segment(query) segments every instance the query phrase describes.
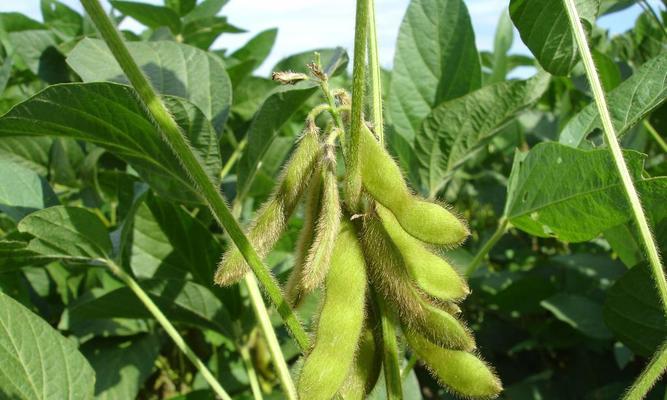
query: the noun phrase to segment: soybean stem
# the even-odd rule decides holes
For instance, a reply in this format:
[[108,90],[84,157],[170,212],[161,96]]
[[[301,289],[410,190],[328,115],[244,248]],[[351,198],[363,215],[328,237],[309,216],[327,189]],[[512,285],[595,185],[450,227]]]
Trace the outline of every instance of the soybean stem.
[[643,122],[644,127],[659,145],[661,147],[662,151],[667,152],[667,143],[660,135],[657,131],[649,121],[645,119]]
[[503,217],[499,221],[498,227],[491,237],[487,241],[483,246],[477,253],[466,269],[466,276],[469,277],[475,272],[485,258],[495,245],[503,236],[506,233],[509,226],[509,222],[507,218]]
[[361,177],[360,168],[359,145],[360,136],[363,122],[362,117],[362,112],[364,104],[364,95],[366,82],[365,77],[367,40],[368,36],[368,22],[369,0],[357,0],[356,7],[354,48],[352,101],[351,110],[350,133],[347,145],[348,149],[348,155],[346,159],[347,175],[345,195],[348,205],[353,212],[357,212],[361,191]]
[[369,26],[368,35],[369,68],[371,92],[372,121],[379,143],[384,147],[384,134],[383,119],[382,96],[381,70],[379,65],[378,46],[374,0],[368,0],[368,22]]
[[651,360],[645,369],[633,384],[624,396],[624,400],[639,400],[644,399],[650,390],[664,373],[667,368],[667,341],[665,341],[656,352]]
[[226,204],[217,186],[212,182],[175,121],[130,54],[123,40],[98,0],[80,0],[83,6],[108,46],[158,127],[161,134],[170,146],[193,181],[196,186],[200,188],[202,197],[208,205],[220,226],[224,228],[247,262],[280,314],[299,347],[303,350],[308,348],[309,339],[304,329],[285,299],[278,285],[245,235]]
[[270,353],[286,397],[289,400],[297,400],[297,393],[279,343],[263,302],[262,296],[254,276],[248,273],[244,278],[247,286],[252,305],[260,328],[267,342]]
[[387,396],[387,400],[402,400],[403,396],[401,373],[399,361],[398,343],[396,337],[396,318],[395,314],[387,305],[383,297],[376,294],[375,298],[380,316],[382,333],[383,357],[383,368],[385,380]]
[[258,377],[255,369],[249,352],[247,347],[243,345],[238,345],[239,350],[240,354],[245,366],[254,400],[263,400],[262,392],[259,383]]
[[220,173],[220,179],[223,180],[229,173],[234,165],[241,155],[247,144],[247,138],[245,138],[239,142],[234,151],[225,164]]
[[587,40],[586,34],[582,25],[574,0],[564,0],[570,21],[586,73],[602,123],[605,138],[622,181],[626,197],[630,205],[652,268],[652,272],[660,293],[664,312],[667,314],[667,284],[661,263],[659,253],[638,195],[624,159],[609,112],[603,88],[600,81]]
[[413,369],[416,364],[418,360],[416,353],[413,353],[410,357],[407,364],[406,365],[401,372],[401,379],[404,381]]
[[162,327],[167,333],[179,349],[193,364],[199,371],[216,394],[223,400],[231,400],[231,398],[206,366],[186,343],[183,338],[169,320],[147,294],[134,279],[121,268],[111,260],[103,260],[111,271],[123,281],[144,305]]

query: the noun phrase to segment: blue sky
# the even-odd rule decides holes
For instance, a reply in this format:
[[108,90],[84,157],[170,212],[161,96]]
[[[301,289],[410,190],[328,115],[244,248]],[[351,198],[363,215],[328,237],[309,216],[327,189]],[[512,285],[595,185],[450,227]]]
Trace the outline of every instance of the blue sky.
[[[231,0],[222,11],[232,23],[247,30],[245,34],[223,35],[213,46],[233,49],[238,48],[255,34],[265,29],[277,27],[279,31],[276,44],[269,58],[259,71],[266,75],[273,64],[285,56],[319,47],[342,46],[352,51],[355,0],[285,0],[281,1],[261,0]],[[380,60],[383,66],[391,66],[394,50],[394,45],[402,17],[410,0],[376,0],[378,31],[380,50]],[[499,16],[509,2],[496,0],[466,0],[474,26],[478,48],[482,50],[492,50],[494,33]],[[620,33],[632,27],[637,15],[642,11],[638,5],[625,11],[601,18],[598,24],[614,33]],[[35,19],[41,19],[39,8],[40,0],[0,0],[0,11],[17,11],[28,15]],[[521,53],[529,52],[521,42],[517,34],[512,52]],[[121,27],[140,31],[141,26],[134,21],[128,20]],[[60,0],[78,10],[82,10],[78,0]],[[142,0],[148,3],[161,4],[163,0]],[[660,0],[651,0],[653,7],[659,7]]]

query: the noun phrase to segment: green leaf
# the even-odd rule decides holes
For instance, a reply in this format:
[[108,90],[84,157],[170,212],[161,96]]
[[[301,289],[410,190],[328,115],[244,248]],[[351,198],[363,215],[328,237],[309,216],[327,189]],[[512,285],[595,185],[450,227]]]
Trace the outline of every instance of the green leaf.
[[57,206],[34,212],[21,220],[18,226],[19,231],[34,236],[27,249],[46,256],[86,261],[91,260],[108,259],[112,249],[112,245],[106,228],[97,215],[87,209],[74,207]]
[[0,141],[0,158],[26,168],[32,170],[41,175],[46,175],[48,171],[50,154],[53,139],[46,137],[3,137]]
[[[568,75],[579,59],[576,46],[565,6],[563,1],[543,0],[510,0],[510,15],[523,41],[540,63],[544,69],[554,75],[562,76]],[[576,7],[582,20],[590,26],[594,26],[599,7],[600,0],[575,0]]]
[[137,2],[116,0],[110,0],[111,5],[123,14],[129,16],[148,27],[154,29],[164,26],[168,27],[174,34],[180,33],[181,27],[181,21],[178,14],[173,10],[167,7],[160,6]]
[[0,293],[0,366],[0,397],[11,399],[93,399],[95,380],[95,374],[87,361],[79,352],[75,342],[66,339],[46,322],[4,293]]
[[11,162],[0,159],[0,197],[0,210],[8,215],[17,222],[26,215],[36,210],[38,210],[60,203],[52,189],[47,182],[33,171]]
[[[581,150],[554,143],[541,143],[526,153],[517,153],[508,186],[508,197],[504,214],[509,218],[512,225],[535,236],[544,237],[556,237],[562,241],[578,242],[593,239],[603,231],[628,221],[632,218],[615,165],[607,149],[593,150]],[[662,177],[642,180],[641,176],[644,156],[634,151],[625,151],[624,156],[631,174],[645,202],[660,201],[660,196],[667,197],[667,178]]]
[[491,75],[486,83],[495,83],[504,81],[509,70],[509,62],[508,53],[514,41],[514,35],[513,26],[507,10],[504,10],[501,15],[497,26],[494,40],[493,57],[493,65]]
[[206,50],[210,47],[220,34],[225,33],[240,33],[245,31],[229,23],[226,17],[207,17],[209,18],[196,19],[187,23],[183,29],[183,33],[182,34],[184,43],[186,43]]
[[81,349],[95,371],[97,378],[95,386],[95,399],[100,400],[124,400],[137,398],[137,394],[155,367],[154,365],[160,350],[160,340],[158,336],[145,334],[133,337],[129,339],[97,339],[87,342]]
[[[281,60],[274,65],[271,71],[293,71],[295,72],[310,73],[306,65],[315,60],[315,53],[319,53],[322,61],[328,71],[330,76],[340,74],[345,72],[349,58],[343,49],[339,47],[337,48],[322,48],[310,50],[291,55]],[[328,64],[326,60],[330,60]]]
[[540,74],[527,81],[512,81],[486,86],[464,96],[438,105],[425,119],[415,139],[415,152],[420,168],[420,175],[424,184],[431,194],[437,191],[444,179],[456,168],[473,155],[473,151],[477,149],[496,133],[506,123],[517,116],[519,112],[530,106],[540,98],[548,86],[549,78],[547,74]]
[[410,144],[419,130],[422,121],[437,104],[464,95],[481,86],[481,66],[475,43],[475,36],[467,9],[463,0],[412,0],[401,24],[396,45],[396,50],[387,108],[389,121],[394,127],[396,133],[404,136]]
[[41,10],[44,23],[58,33],[64,39],[70,39],[78,36],[83,33],[83,17],[71,8],[57,0],[41,0]]
[[[182,323],[195,327],[214,330],[231,337],[231,320],[223,304],[210,290],[203,286],[190,281],[157,279],[139,281],[140,286],[145,290],[160,309],[172,322]],[[116,319],[152,319],[152,315],[128,287],[121,287],[114,290],[104,292],[96,291],[93,296],[86,297],[85,301],[80,301],[68,308],[70,323],[83,320]]]
[[197,0],[165,0],[165,5],[177,12],[180,16],[184,16],[193,10],[196,6]]
[[586,335],[593,338],[600,339],[609,339],[613,336],[605,324],[602,315],[602,305],[582,296],[573,294],[560,293],[542,301],[541,305],[552,313],[555,317],[571,326]]
[[8,55],[5,59],[1,68],[0,69],[0,96],[3,93],[11,76],[12,69],[13,63],[12,55]]
[[[187,99],[200,109],[219,132],[222,128],[230,111],[232,96],[232,87],[228,76],[221,61],[213,55],[191,46],[167,41],[155,42],[128,42],[127,46],[134,59],[146,74],[156,90],[161,94],[181,97]],[[129,84],[122,70],[104,42],[100,40],[85,38],[69,54],[67,62],[85,82],[100,81],[112,81],[125,84]]]
[[52,258],[41,256],[37,253],[27,248],[28,244],[24,242],[8,240],[2,240],[0,243],[0,274],[15,271],[22,267],[30,265],[38,265],[49,262]]
[[259,33],[248,41],[245,45],[230,55],[231,58],[241,61],[249,60],[253,60],[255,68],[259,67],[266,59],[270,53],[275,43],[278,30],[275,28],[271,29],[268,29]]
[[184,20],[189,22],[190,21],[211,17],[215,17],[222,8],[229,0],[203,0],[191,11],[184,17]]
[[[98,145],[112,152],[130,164],[151,187],[162,195],[186,203],[198,202],[198,191],[170,148],[161,137],[139,101],[133,89],[127,86],[113,83],[79,83],[52,86],[16,106],[0,119],[0,143],[7,137],[20,136],[58,136],[87,141]],[[165,97],[166,103],[200,159],[213,182],[218,182],[221,163],[216,133],[203,114],[191,104],[184,100],[172,97]]]
[[[653,58],[637,70],[630,78],[623,82],[615,89],[610,92],[607,97],[608,106],[616,133],[619,137],[624,135],[631,128],[664,103],[667,96],[667,52],[663,52],[660,56]],[[595,103],[592,102],[570,120],[560,134],[559,142],[565,144],[576,147],[581,146],[588,134],[594,130],[602,128]]]
[[48,83],[58,83],[70,81],[64,57],[58,48],[56,35],[52,31],[46,30],[23,30],[9,33],[9,39],[15,51],[15,55],[23,61],[30,71]]
[[137,278],[150,278],[183,279],[187,276],[192,276],[196,282],[209,286],[223,249],[207,227],[179,206],[147,193],[136,201],[133,222],[126,223],[123,227],[121,247],[125,265],[129,266]]
[[667,320],[661,306],[661,302],[650,272],[650,267],[646,262],[632,268],[608,290],[604,307],[604,318],[607,325],[619,340],[629,347],[632,351],[645,357],[650,357],[667,336]]
[[[239,161],[238,184],[238,193],[243,193],[249,189],[261,164],[262,160],[283,126],[298,109],[318,90],[319,86],[313,82],[305,81],[294,85],[285,85],[277,87],[266,99],[255,115],[250,125],[247,135],[248,142],[242,157]],[[321,60],[326,74],[332,76],[340,68],[344,68],[347,63],[347,55],[342,48],[338,48],[329,59]]]

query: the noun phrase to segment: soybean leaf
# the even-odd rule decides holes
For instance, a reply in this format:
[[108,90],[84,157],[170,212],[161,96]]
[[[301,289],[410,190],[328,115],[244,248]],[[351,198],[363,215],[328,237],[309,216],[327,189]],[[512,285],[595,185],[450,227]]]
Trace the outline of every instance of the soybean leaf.
[[[567,75],[578,61],[578,55],[564,2],[548,0],[511,0],[509,9],[511,17],[520,34],[523,41],[546,71],[559,76]],[[600,0],[575,0],[575,4],[582,20],[590,25],[594,26],[599,7]]]
[[13,63],[12,55],[8,55],[5,59],[1,68],[0,69],[0,96],[3,93],[11,76],[12,69]]
[[181,21],[178,14],[171,8],[138,2],[130,1],[110,0],[111,5],[123,14],[129,16],[150,28],[154,29],[165,26],[169,28],[174,34],[178,34],[181,29]]
[[56,36],[52,31],[46,30],[24,30],[9,33],[9,40],[16,56],[22,60],[30,71],[48,83],[59,83],[69,81],[69,76],[66,65],[65,58],[58,49],[58,44]]
[[456,98],[480,87],[481,83],[481,67],[475,43],[475,38],[467,8],[462,0],[412,0],[401,24],[397,41],[387,109],[389,122],[393,125],[396,133],[404,136],[410,144],[418,131],[423,119],[430,113],[432,108],[444,101]]
[[[607,99],[609,109],[617,136],[622,136],[632,127],[661,105],[667,97],[667,51],[663,53],[647,62],[634,73],[630,78],[623,82],[608,94]],[[576,147],[581,146],[588,134],[594,130],[602,128],[596,105],[592,102],[570,120],[560,134],[559,142],[565,144]]]
[[18,225],[19,231],[34,236],[29,245],[28,250],[47,256],[86,261],[94,259],[108,259],[112,248],[111,240],[104,224],[93,212],[83,208],[59,206],[49,208],[34,212],[20,221]]
[[14,271],[22,267],[29,265],[37,265],[45,263],[51,260],[51,258],[42,256],[39,254],[27,248],[28,244],[20,241],[6,240],[2,240],[0,243],[0,274]]
[[170,8],[177,12],[180,16],[184,16],[193,10],[196,6],[197,0],[165,0],[165,5]]
[[593,338],[600,339],[609,339],[613,336],[604,322],[602,314],[602,305],[595,302],[583,296],[572,294],[560,293],[542,301],[541,305],[552,313],[555,317],[571,326],[586,335]]
[[[231,106],[232,90],[230,80],[221,61],[213,55],[199,49],[183,44],[167,41],[152,41],[150,42],[128,42],[127,46],[132,56],[149,78],[155,89],[162,94],[186,98],[201,110],[219,132],[223,128]],[[86,38],[79,42],[75,48],[68,55],[67,62],[72,68],[85,82],[100,81],[110,81],[128,84],[127,78],[104,42],[100,40]]]
[[41,175],[46,175],[49,166],[50,150],[52,145],[53,139],[46,137],[3,137],[0,141],[0,158],[26,168],[32,170]]
[[513,26],[508,12],[504,10],[501,15],[495,32],[493,54],[493,64],[491,74],[488,80],[488,83],[502,82],[506,77],[509,70],[509,62],[508,53],[512,45],[514,38]]
[[548,87],[549,78],[547,74],[541,73],[527,81],[510,81],[487,86],[461,97],[438,105],[426,118],[415,139],[415,152],[420,168],[420,178],[430,193],[436,192],[447,175],[471,156],[475,150],[520,112],[537,101]]
[[192,20],[185,25],[182,34],[183,42],[203,49],[208,49],[220,34],[225,33],[236,33],[245,32],[245,31],[229,23],[226,17],[220,17],[216,16]]
[[308,73],[307,64],[313,62],[315,58],[315,53],[319,53],[323,63],[330,59],[327,69],[331,75],[337,75],[345,72],[349,60],[347,55],[342,48],[319,48],[291,55],[281,60],[274,65],[271,71],[290,71]]
[[[150,296],[163,313],[172,321],[206,329],[212,329],[231,337],[230,329],[231,325],[231,320],[223,304],[210,290],[203,286],[189,281],[156,279],[154,280],[143,280],[139,282],[141,286]],[[95,320],[110,318],[131,319],[151,319],[152,315],[128,287],[121,287],[107,292],[96,291],[94,296],[87,296],[85,300],[77,302],[68,309],[70,321]]]
[[[533,235],[543,237],[556,237],[561,240],[575,242],[590,240],[606,230],[630,220],[631,216],[619,177],[609,151],[605,149],[595,150],[581,150],[554,143],[540,143],[527,153],[517,153],[508,186],[508,197],[504,213],[514,226]],[[642,179],[643,155],[633,151],[626,151],[624,155],[630,171],[645,204],[654,203],[659,212],[660,198],[667,196],[667,178]]]
[[184,21],[191,21],[204,18],[215,17],[222,8],[229,0],[205,0],[201,2],[184,17]]
[[0,170],[3,172],[0,176],[0,210],[8,215],[17,222],[26,215],[33,211],[45,208],[60,203],[49,184],[35,172],[26,168],[0,158]]
[[95,398],[99,400],[118,400],[135,399],[144,382],[154,369],[154,365],[160,349],[160,338],[156,335],[145,334],[136,336],[129,339],[95,339],[86,343],[81,350],[88,360],[95,371],[97,378],[95,385]]
[[[258,170],[261,166],[261,161],[283,126],[296,111],[317,91],[318,87],[314,82],[306,81],[293,85],[285,85],[277,87],[266,99],[253,118],[247,133],[247,147],[239,161],[238,184],[238,193],[244,193],[249,190]],[[337,48],[331,55],[329,59],[323,59],[323,65],[326,74],[332,76],[340,68],[344,68],[347,63],[347,55],[342,48]]]
[[[198,191],[172,151],[160,135],[137,98],[133,89],[127,86],[113,83],[76,83],[51,86],[16,106],[0,119],[0,138],[20,136],[59,136],[92,142],[112,152],[130,164],[151,187],[162,195],[186,203],[198,202]],[[204,115],[195,107],[185,100],[172,97],[164,97],[167,105],[184,132],[213,182],[218,182],[221,163],[216,133]]]
[[126,223],[123,227],[121,247],[125,265],[129,265],[137,278],[184,278],[191,275],[197,282],[206,285],[210,283],[222,250],[221,246],[206,226],[178,206],[161,199],[150,193],[147,193],[137,200],[132,222]]
[[57,0],[41,0],[41,10],[44,23],[60,35],[64,39],[69,39],[81,35],[83,32],[83,17],[74,10]]
[[624,10],[636,4],[636,0],[602,0],[600,7],[600,15],[604,15]]
[[93,399],[95,380],[95,373],[78,349],[75,343],[63,337],[46,322],[10,297],[0,291],[0,366],[0,397],[15,399]]
[[261,32],[252,38],[242,47],[230,55],[231,58],[241,61],[248,60],[252,60],[254,67],[255,68],[259,67],[266,59],[274,46],[277,35],[277,29],[273,28]]
[[646,263],[641,263],[628,271],[608,290],[604,307],[604,318],[607,325],[619,340],[629,347],[632,351],[648,358],[667,337],[667,320],[661,308],[661,303],[650,273],[650,266]]

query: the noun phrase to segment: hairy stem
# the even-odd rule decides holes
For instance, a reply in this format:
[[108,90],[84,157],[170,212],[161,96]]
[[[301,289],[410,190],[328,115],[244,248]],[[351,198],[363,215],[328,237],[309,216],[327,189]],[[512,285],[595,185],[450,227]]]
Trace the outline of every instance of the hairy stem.
[[279,343],[262,299],[261,293],[253,275],[248,274],[244,279],[248,288],[249,296],[258,321],[259,326],[267,342],[271,356],[286,397],[289,400],[297,400],[297,393]]
[[408,377],[410,373],[414,368],[418,360],[418,356],[414,352],[410,357],[407,364],[406,365],[401,372],[401,378],[404,382],[407,377]]
[[236,162],[240,157],[247,144],[247,138],[244,138],[237,146],[234,151],[225,164],[220,173],[220,180],[224,179],[229,173]]
[[104,260],[109,269],[124,282],[143,304],[167,333],[179,349],[193,364],[199,371],[218,397],[224,400],[231,400],[231,398],[206,366],[188,345],[176,329],[149,296],[131,276],[111,260]]
[[357,0],[356,5],[354,48],[352,102],[349,140],[347,144],[348,150],[348,154],[346,160],[347,174],[345,195],[348,205],[354,213],[358,211],[361,192],[361,175],[360,170],[359,143],[363,120],[364,95],[366,83],[365,71],[366,65],[366,53],[368,33],[368,20],[369,0]]
[[380,316],[382,335],[383,368],[385,380],[387,396],[387,400],[403,400],[402,382],[398,346],[396,335],[396,315],[387,305],[384,298],[376,293],[375,298]]
[[212,182],[175,121],[130,54],[118,31],[100,4],[98,0],[80,0],[83,6],[126,75],[158,127],[163,137],[201,191],[201,195],[210,208],[216,219],[238,248],[275,306],[301,350],[308,348],[309,338],[281,292],[280,288],[243,232],[227,206],[217,186]]
[[622,181],[624,190],[631,207],[636,224],[639,228],[640,234],[652,268],[652,272],[662,300],[663,309],[667,314],[667,285],[658,250],[650,229],[637,192],[624,159],[609,112],[603,88],[600,81],[579,15],[573,0],[564,0],[572,28],[593,94],[603,127],[604,135]]
[[664,373],[667,368],[667,342],[666,340],[655,354],[645,369],[624,396],[624,400],[639,400],[644,399],[650,390]]
[[643,124],[645,128],[653,138],[659,145],[661,147],[662,151],[667,152],[667,143],[660,135],[657,131],[649,121],[645,119],[643,122]]
[[369,0],[368,20],[369,28],[368,35],[369,69],[371,92],[372,121],[374,126],[375,132],[381,145],[384,145],[384,134],[383,117],[382,94],[381,71],[379,63],[377,32],[375,17],[375,9],[374,0]]
[[499,221],[498,227],[491,237],[487,241],[483,246],[477,253],[466,269],[466,276],[469,277],[475,272],[485,258],[495,245],[503,236],[507,231],[509,227],[508,219],[502,217]]

